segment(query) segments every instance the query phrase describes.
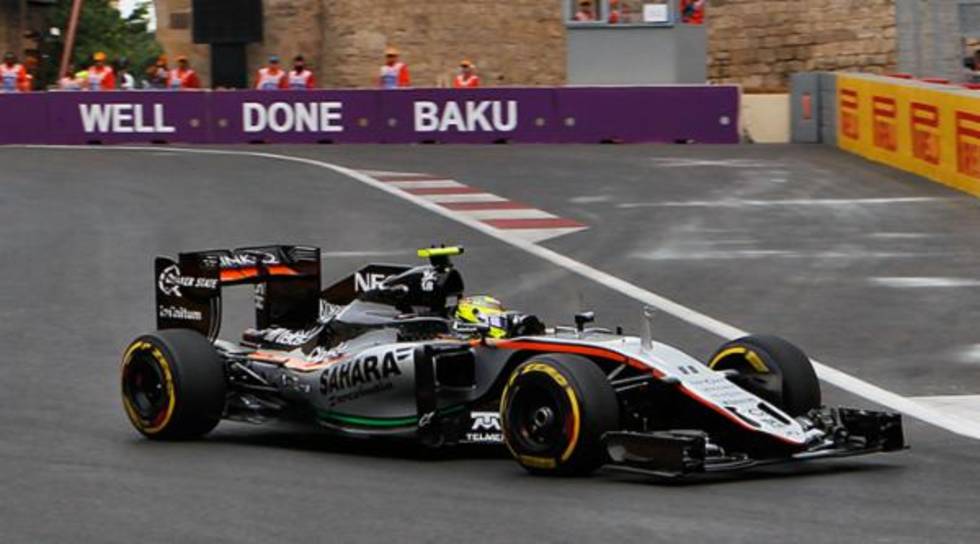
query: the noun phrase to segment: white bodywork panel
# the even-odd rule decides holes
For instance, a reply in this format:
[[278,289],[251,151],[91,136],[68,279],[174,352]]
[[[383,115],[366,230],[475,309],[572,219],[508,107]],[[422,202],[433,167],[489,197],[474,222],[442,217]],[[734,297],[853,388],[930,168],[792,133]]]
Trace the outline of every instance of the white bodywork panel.
[[598,333],[586,333],[582,335],[566,334],[531,338],[527,340],[553,343],[558,340],[561,344],[603,348],[622,355],[651,368],[663,381],[674,382],[687,394],[702,404],[711,408],[747,430],[769,434],[787,443],[801,445],[806,444],[806,433],[801,424],[778,408],[732,383],[723,373],[713,371],[701,362],[672,346],[653,341],[648,349],[644,349],[640,337],[624,337]]

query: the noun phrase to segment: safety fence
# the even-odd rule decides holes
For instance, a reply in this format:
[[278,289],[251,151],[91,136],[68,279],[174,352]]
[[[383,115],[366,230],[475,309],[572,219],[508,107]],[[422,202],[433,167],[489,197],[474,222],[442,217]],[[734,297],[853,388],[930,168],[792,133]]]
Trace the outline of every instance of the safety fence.
[[417,89],[391,91],[369,90],[161,92],[56,92],[20,95],[0,95],[0,144],[27,143],[68,144],[106,143],[206,143],[221,144],[254,142],[277,143],[493,143],[497,142],[540,143],[663,142],[738,143],[740,91],[737,86],[640,86],[630,87],[499,88],[465,90]]
[[[959,87],[893,77],[851,73],[819,74],[794,78],[793,101],[794,140],[799,141],[823,141],[872,160],[914,173],[980,197],[980,93]],[[816,98],[820,110],[811,117],[807,115],[809,105]],[[817,86],[815,91],[806,87]]]

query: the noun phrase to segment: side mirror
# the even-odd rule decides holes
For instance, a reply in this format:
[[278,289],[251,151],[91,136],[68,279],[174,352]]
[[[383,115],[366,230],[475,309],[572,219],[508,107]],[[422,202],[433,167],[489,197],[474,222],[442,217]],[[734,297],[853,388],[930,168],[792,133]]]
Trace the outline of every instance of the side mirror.
[[576,314],[575,313],[574,319],[576,326],[577,332],[582,333],[583,332],[586,324],[591,323],[595,321],[595,311],[588,311]]
[[509,328],[510,334],[515,337],[540,335],[545,333],[545,325],[534,315],[519,315],[513,315],[510,321]]

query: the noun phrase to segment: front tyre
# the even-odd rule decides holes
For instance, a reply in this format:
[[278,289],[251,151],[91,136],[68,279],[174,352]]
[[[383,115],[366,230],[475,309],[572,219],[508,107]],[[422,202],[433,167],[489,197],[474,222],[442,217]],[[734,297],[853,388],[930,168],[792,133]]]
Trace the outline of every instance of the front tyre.
[[737,373],[730,378],[737,385],[776,406],[791,416],[800,416],[821,405],[821,392],[819,382],[810,360],[801,349],[781,338],[769,335],[751,335],[723,344],[712,357],[708,365],[713,370],[731,370]]
[[133,426],[142,434],[152,439],[185,439],[199,437],[211,431],[220,421],[225,405],[225,380],[222,362],[214,347],[205,337],[192,330],[172,329],[141,336],[132,342],[124,353],[121,371],[121,382],[124,408]]
[[516,368],[510,376],[501,399],[501,416],[505,443],[518,462],[531,473],[549,475],[588,475],[607,462],[607,454],[602,442],[602,435],[619,427],[619,409],[617,397],[605,374],[594,362],[583,357],[568,355],[543,355],[534,357]]

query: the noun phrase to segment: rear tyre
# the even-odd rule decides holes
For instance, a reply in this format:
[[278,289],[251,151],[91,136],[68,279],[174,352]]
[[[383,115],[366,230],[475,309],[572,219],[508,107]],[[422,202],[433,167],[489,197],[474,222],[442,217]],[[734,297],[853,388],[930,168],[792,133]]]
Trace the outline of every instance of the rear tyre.
[[122,358],[121,381],[124,408],[133,426],[142,434],[153,439],[186,439],[199,437],[211,431],[220,421],[225,405],[225,378],[221,359],[212,345],[205,337],[194,331],[173,329],[140,336],[130,344]]
[[811,362],[802,350],[784,339],[769,335],[751,335],[723,344],[711,358],[708,366],[714,370],[733,370],[738,373],[730,379],[741,387],[776,406],[791,416],[800,416],[821,405],[821,395],[820,386]]
[[501,418],[505,443],[520,465],[533,474],[554,475],[588,475],[607,462],[607,454],[602,441],[602,435],[619,427],[619,406],[615,391],[602,371],[594,362],[583,357],[568,355],[541,355],[533,358],[517,367],[510,376],[501,401]]

